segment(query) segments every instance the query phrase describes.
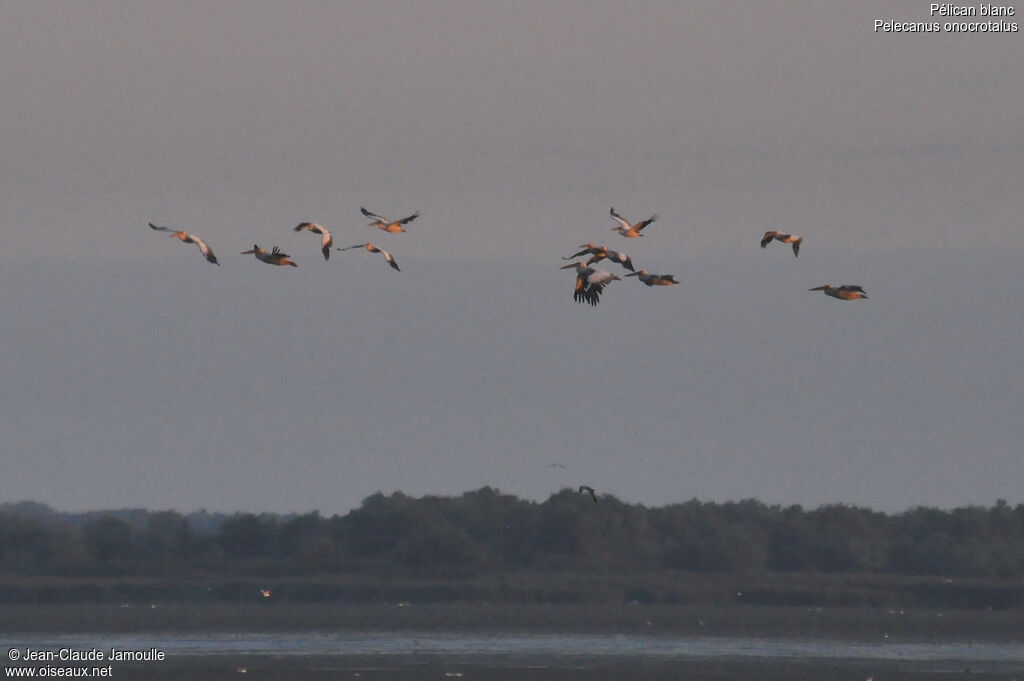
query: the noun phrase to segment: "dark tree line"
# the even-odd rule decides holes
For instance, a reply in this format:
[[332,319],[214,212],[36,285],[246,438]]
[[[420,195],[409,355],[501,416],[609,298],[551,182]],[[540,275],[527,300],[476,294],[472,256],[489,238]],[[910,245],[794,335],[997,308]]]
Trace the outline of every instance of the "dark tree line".
[[487,487],[458,496],[413,498],[400,493],[372,495],[347,515],[183,514],[172,511],[129,510],[67,515],[34,503],[0,504],[0,574],[87,577],[207,574],[294,575],[339,574],[416,577],[431,576],[465,576],[552,571],[594,575],[651,572],[667,570],[703,573],[776,572],[862,573],[1012,578],[1024,576],[1024,505],[1011,506],[1001,500],[992,508],[974,506],[945,511],[921,507],[890,515],[848,505],[830,505],[811,510],[796,506],[770,506],[754,500],[724,503],[688,502],[653,508],[624,503],[606,494],[595,505],[590,497],[566,489],[537,504]]

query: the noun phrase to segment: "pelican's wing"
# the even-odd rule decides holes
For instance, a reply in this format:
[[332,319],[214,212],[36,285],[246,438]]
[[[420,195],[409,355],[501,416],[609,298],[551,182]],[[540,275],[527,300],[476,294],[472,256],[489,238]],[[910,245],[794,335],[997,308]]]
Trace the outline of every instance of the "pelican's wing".
[[778,233],[777,231],[767,231],[763,236],[761,240],[761,247],[766,249],[766,247]]
[[197,245],[203,256],[211,263],[219,265],[216,257],[212,250],[202,239],[194,235],[191,235],[193,240]]
[[387,221],[382,217],[369,211],[363,207],[360,207],[360,211],[364,216],[386,223]]
[[592,246],[588,246],[568,257],[564,257],[561,259],[567,260],[571,260],[577,257],[592,253],[602,249],[598,249]]
[[416,219],[419,215],[418,209],[415,213],[396,222],[396,224],[403,225],[408,223]]
[[614,220],[620,224],[624,228],[628,230],[632,227],[626,219],[624,218],[612,207],[610,210],[610,214]]
[[800,248],[801,242],[797,241],[792,243],[792,247],[794,254],[795,257],[798,257]]
[[844,290],[855,291],[865,293],[863,287],[858,285],[843,285],[839,287],[839,290]]
[[313,224],[313,223],[304,222],[297,225],[294,229],[294,231],[300,231],[304,229],[310,229]]
[[574,291],[574,299],[578,302],[586,302],[593,306],[598,304],[604,283],[594,282],[590,279],[590,275],[584,273],[577,276],[576,287]]
[[650,224],[657,220],[658,215],[653,215],[646,220],[640,222],[636,224],[633,228],[638,232],[640,231]]
[[377,250],[382,254],[387,262],[391,267],[397,271],[400,271],[398,264],[394,257],[387,251],[383,249],[379,248]]
[[282,258],[287,258],[291,257],[290,255],[281,251],[278,246],[274,246],[272,250],[272,255],[278,256]]
[[325,228],[321,232],[321,250],[325,259],[325,260],[329,259],[330,249],[333,244],[333,238],[331,233]]
[[149,226],[152,230],[162,231],[166,231],[170,232],[177,231],[170,228],[163,226],[159,226],[155,225],[150,221]]
[[576,279],[573,296],[573,299],[577,302],[583,302],[587,296],[587,292],[584,286],[584,278],[579,274]]

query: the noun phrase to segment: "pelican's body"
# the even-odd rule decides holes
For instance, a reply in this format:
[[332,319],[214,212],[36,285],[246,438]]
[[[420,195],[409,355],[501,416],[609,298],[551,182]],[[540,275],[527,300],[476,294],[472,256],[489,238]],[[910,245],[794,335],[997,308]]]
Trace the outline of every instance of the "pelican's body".
[[822,290],[826,295],[842,300],[868,299],[868,296],[861,286],[853,285],[842,285],[837,287],[830,284],[808,289],[812,291]]
[[642,230],[657,219],[657,215],[652,216],[646,220],[631,224],[612,207],[610,210],[610,214],[615,221],[619,223],[617,227],[612,228],[612,230],[627,238],[636,238],[642,236],[641,230]]
[[321,235],[321,250],[325,260],[329,259],[331,248],[333,244],[333,238],[329,230],[317,223],[304,222],[295,227],[294,231],[306,230]]
[[585,262],[582,261],[566,265],[560,269],[576,268],[577,273],[573,297],[577,302],[586,302],[593,306],[598,304],[603,289],[612,281],[621,279],[619,277],[606,271],[590,267]]
[[792,246],[795,257],[798,257],[799,252],[802,241],[802,237],[782,233],[778,231],[768,231],[763,236],[761,240],[761,247],[765,248],[773,239]]
[[184,243],[195,243],[207,261],[214,264],[220,265],[214,253],[204,241],[200,238],[183,230],[174,231],[170,228],[161,226],[157,226],[150,222],[149,227],[154,230],[171,232],[171,238],[177,238]]
[[643,269],[638,272],[634,272],[624,276],[634,276],[638,277],[640,281],[648,286],[666,286],[680,284],[674,279],[674,275],[664,275],[652,274]]
[[400,233],[406,231],[403,226],[415,220],[419,215],[419,211],[405,218],[395,221],[390,221],[361,207],[360,209],[363,215],[373,219],[373,222],[369,223],[368,226],[373,226],[390,233]]
[[399,267],[394,257],[387,251],[372,244],[372,242],[368,242],[363,244],[358,244],[343,248],[337,248],[340,251],[348,250],[358,248],[363,248],[371,253],[381,253],[390,266],[397,271],[400,271]]
[[242,254],[252,254],[258,259],[263,262],[274,265],[279,266],[289,265],[293,267],[297,267],[296,263],[289,259],[291,256],[283,252],[275,245],[270,253],[264,249],[255,244],[252,249],[242,252]]

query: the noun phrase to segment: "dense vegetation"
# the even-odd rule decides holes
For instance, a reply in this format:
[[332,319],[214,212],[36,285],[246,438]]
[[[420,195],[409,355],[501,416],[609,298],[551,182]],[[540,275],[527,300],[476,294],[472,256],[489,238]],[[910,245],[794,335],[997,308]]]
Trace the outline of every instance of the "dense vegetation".
[[595,504],[589,496],[565,489],[541,503],[526,501],[487,487],[458,496],[413,498],[400,493],[370,496],[356,509],[344,515],[181,514],[173,511],[122,510],[98,513],[64,514],[31,502],[0,505],[0,576],[127,577],[202,574],[292,576],[329,575],[383,575],[399,578],[448,577],[464,578],[521,573],[569,573],[596,576],[676,571],[690,573],[826,573],[908,575],[1004,579],[1024,577],[1024,505],[1011,506],[1001,500],[992,508],[970,507],[946,511],[919,507],[894,516],[846,505],[828,505],[810,511],[799,506],[769,506],[753,500],[727,503],[689,502],[654,508],[624,503],[606,494]]

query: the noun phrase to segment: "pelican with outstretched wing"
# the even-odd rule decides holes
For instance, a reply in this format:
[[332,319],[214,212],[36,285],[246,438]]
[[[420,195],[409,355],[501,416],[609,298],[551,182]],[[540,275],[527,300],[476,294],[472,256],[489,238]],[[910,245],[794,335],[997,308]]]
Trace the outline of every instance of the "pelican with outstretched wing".
[[642,230],[657,219],[658,215],[653,215],[648,219],[632,224],[629,222],[612,207],[610,210],[610,214],[615,221],[619,223],[617,227],[612,228],[611,231],[614,231],[627,238],[637,238],[643,236]]
[[828,284],[808,289],[811,291],[816,291],[821,290],[826,295],[842,300],[846,300],[867,299],[868,297],[862,286],[854,285],[847,285],[835,286]]
[[243,254],[253,254],[258,260],[272,265],[281,266],[288,265],[293,267],[297,267],[296,263],[289,259],[291,256],[283,252],[275,245],[269,254],[265,249],[254,244],[254,248],[240,253]]
[[368,226],[377,227],[382,230],[391,233],[399,233],[407,231],[403,226],[415,220],[419,215],[419,211],[399,220],[391,221],[367,210],[361,206],[360,210],[363,215],[374,220]]
[[200,238],[183,230],[174,230],[170,228],[162,226],[158,226],[150,222],[149,226],[152,230],[171,232],[171,238],[177,238],[185,243],[195,243],[207,261],[214,264],[219,265],[219,263],[211,248]]
[[295,232],[307,230],[313,233],[321,235],[321,249],[324,259],[328,260],[330,255],[333,238],[331,233],[328,229],[317,223],[303,222],[294,228]]
[[393,255],[385,250],[376,246],[371,242],[367,242],[362,244],[357,244],[352,246],[336,249],[342,251],[359,248],[363,248],[371,253],[381,253],[384,257],[387,263],[396,271],[400,271],[399,267]]
[[786,244],[790,244],[793,250],[794,256],[798,257],[801,244],[803,239],[800,237],[776,231],[766,231],[761,240],[761,248],[765,248],[772,240],[776,240]]
[[582,261],[561,266],[561,269],[575,268],[577,274],[573,297],[576,302],[586,302],[593,306],[597,305],[604,289],[611,281],[620,280],[619,277],[609,272],[591,267]]
[[562,257],[563,261],[590,254],[590,258],[586,262],[587,265],[593,264],[607,258],[609,260],[619,264],[626,269],[635,272],[635,268],[629,255],[623,252],[610,249],[605,246],[596,246],[591,243],[580,245],[581,250],[568,257]]
[[662,275],[649,273],[645,270],[641,269],[639,272],[635,272],[625,275],[627,277],[636,276],[643,283],[650,287],[655,286],[666,286],[679,284],[680,282],[676,281],[673,275]]

